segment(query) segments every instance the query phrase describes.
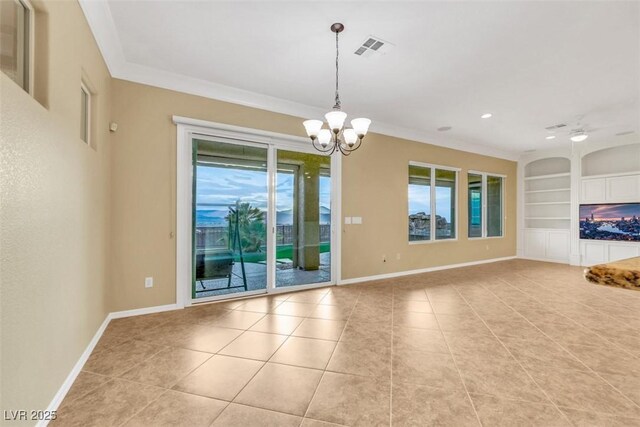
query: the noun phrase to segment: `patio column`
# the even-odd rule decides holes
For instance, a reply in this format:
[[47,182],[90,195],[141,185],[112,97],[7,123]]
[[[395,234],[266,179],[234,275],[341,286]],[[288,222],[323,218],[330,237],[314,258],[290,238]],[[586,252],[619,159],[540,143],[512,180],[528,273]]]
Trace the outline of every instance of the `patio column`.
[[320,169],[319,164],[312,162],[307,162],[301,169],[299,184],[299,196],[300,216],[302,224],[300,228],[300,242],[299,265],[305,270],[319,270],[320,256],[319,196]]

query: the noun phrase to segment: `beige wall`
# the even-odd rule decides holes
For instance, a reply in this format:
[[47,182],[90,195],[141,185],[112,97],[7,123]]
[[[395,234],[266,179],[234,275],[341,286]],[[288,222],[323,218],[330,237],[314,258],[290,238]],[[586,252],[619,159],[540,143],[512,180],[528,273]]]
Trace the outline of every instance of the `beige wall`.
[[[362,216],[363,225],[343,225],[342,266],[342,279],[348,279],[495,258],[512,256],[516,255],[516,173],[517,163],[510,161],[375,134],[367,137],[364,147],[344,160],[343,167],[343,191],[342,204],[343,216]],[[463,168],[459,174],[458,193],[458,240],[415,244],[408,244],[408,165],[410,161]],[[505,237],[500,238],[468,240],[467,235],[467,170],[490,172],[506,175],[505,208],[507,218],[505,224]]]
[[[109,228],[110,156],[108,124],[110,109],[110,77],[79,6],[76,2],[34,2],[38,12],[38,21],[51,24],[38,27],[36,54],[36,94],[40,104],[0,72],[0,260],[1,308],[1,409],[45,409],[105,318],[108,311],[105,299],[109,274],[108,257]],[[80,140],[80,81],[83,70],[97,94],[94,101],[95,119],[94,145],[90,147]]]
[[[343,168],[343,216],[363,216],[363,224],[343,227],[342,263],[344,279],[515,255],[516,249],[516,163],[381,135],[369,135],[360,150],[344,161]],[[112,207],[113,211],[113,281],[109,304],[113,311],[175,303],[175,198],[176,128],[171,119],[171,115],[176,115],[302,136],[304,132],[300,118],[250,108],[119,80],[115,80],[113,86],[113,118],[120,125],[114,138]],[[409,245],[407,241],[407,168],[410,160],[461,167],[459,190],[459,241]],[[480,170],[507,175],[506,203],[506,238],[469,241],[466,237],[466,169]],[[144,276],[154,276],[154,288],[144,289]],[[382,262],[382,255],[387,255],[387,263]]]
[[[38,3],[36,46],[36,101],[6,77],[0,74],[0,194],[1,368],[0,409],[45,409],[108,312],[175,303],[175,173],[176,129],[171,120],[173,114],[258,129],[303,136],[300,118],[111,79],[77,2],[53,2]],[[362,149],[343,162],[343,215],[362,216],[365,224],[343,228],[343,279],[515,255],[515,163],[380,135],[369,135]],[[466,174],[461,174],[459,197],[459,241],[409,246],[407,242],[407,163],[412,160],[508,174],[506,238],[474,241],[466,240]],[[84,74],[95,92],[93,144],[87,147],[79,138],[80,80]],[[147,289],[143,286],[145,276],[154,276],[154,288]],[[111,119],[120,125],[116,134],[107,131]]]

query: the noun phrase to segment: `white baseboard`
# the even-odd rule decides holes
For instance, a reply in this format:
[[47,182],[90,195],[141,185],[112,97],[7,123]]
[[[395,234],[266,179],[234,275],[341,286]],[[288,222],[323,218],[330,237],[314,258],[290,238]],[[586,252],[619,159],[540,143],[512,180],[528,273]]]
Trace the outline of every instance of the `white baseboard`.
[[546,262],[569,265],[569,261],[567,260],[563,260],[551,259],[543,258],[527,257],[523,256],[518,258],[520,259],[533,261]]
[[[167,305],[157,306],[114,312],[109,313],[78,360],[47,408],[48,411],[56,411],[68,392],[103,334],[111,320],[128,317],[162,312],[175,310],[184,308],[176,304],[169,304]],[[339,281],[338,285],[344,285],[369,281],[385,279],[423,273],[450,269],[504,261],[519,258],[516,256],[497,258],[450,265],[432,267],[421,269],[397,272],[371,276],[348,279]],[[36,426],[43,427],[47,425],[49,421],[40,421]]]
[[[175,304],[168,304],[168,305],[149,307],[138,309],[128,310],[109,313],[98,329],[60,388],[47,408],[47,411],[56,411],[70,389],[107,327],[111,320],[116,319],[141,315],[170,311],[183,308]],[[48,425],[49,421],[42,420],[35,425],[38,427],[43,427]]]
[[[111,319],[108,314],[107,316],[96,332],[88,345],[68,375],[60,388],[47,408],[47,412],[56,411],[73,384],[107,327]],[[35,424],[39,427],[48,425],[49,421],[47,420],[42,420]]]
[[148,307],[137,309],[127,310],[109,313],[108,317],[111,319],[117,319],[122,318],[156,313],[175,310],[184,308],[174,304],[167,304],[167,305]]
[[421,269],[402,271],[377,275],[340,280],[338,284],[341,285],[345,285],[370,281],[386,279],[410,275],[425,273],[443,270],[465,267],[477,265],[497,262],[510,260],[518,258],[517,256],[506,257],[489,259],[456,264],[452,264],[441,266],[430,267]]

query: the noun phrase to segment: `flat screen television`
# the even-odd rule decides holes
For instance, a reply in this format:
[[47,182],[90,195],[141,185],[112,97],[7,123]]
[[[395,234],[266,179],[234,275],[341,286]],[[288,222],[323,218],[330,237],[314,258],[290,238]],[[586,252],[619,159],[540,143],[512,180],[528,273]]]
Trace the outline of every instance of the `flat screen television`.
[[580,205],[580,219],[579,223],[580,233],[580,239],[640,242],[640,203],[625,203],[623,204],[588,204]]

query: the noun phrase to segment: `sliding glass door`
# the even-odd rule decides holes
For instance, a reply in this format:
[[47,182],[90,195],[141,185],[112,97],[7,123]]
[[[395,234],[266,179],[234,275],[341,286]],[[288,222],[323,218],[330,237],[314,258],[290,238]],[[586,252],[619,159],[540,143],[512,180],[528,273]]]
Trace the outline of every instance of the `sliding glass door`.
[[267,232],[269,224],[268,212],[267,147],[240,145],[215,141],[194,139],[194,180],[193,273],[192,299],[254,291],[267,290]]
[[201,137],[193,139],[193,249],[193,272],[191,296],[193,300],[212,299],[263,292],[279,288],[331,282],[331,157],[277,148],[271,145]]
[[327,282],[331,281],[331,186],[330,157],[284,150],[277,150],[276,198],[276,262],[275,287],[282,287]]

